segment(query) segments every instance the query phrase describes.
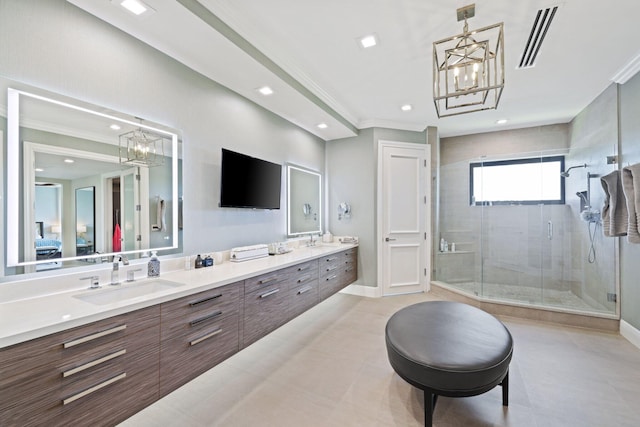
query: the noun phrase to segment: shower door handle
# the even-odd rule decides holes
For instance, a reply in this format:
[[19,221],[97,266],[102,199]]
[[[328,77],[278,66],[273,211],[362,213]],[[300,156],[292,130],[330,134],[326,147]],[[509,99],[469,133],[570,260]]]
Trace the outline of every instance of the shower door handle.
[[553,224],[551,220],[549,220],[548,223],[548,240],[552,240],[553,236]]

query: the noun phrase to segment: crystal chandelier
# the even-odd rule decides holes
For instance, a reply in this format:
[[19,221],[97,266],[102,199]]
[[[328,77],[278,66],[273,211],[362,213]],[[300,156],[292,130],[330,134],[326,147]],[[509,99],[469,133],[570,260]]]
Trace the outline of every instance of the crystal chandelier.
[[120,148],[120,163],[149,167],[158,166],[164,164],[164,138],[160,136],[151,133],[147,130],[140,128],[134,130],[119,136]]
[[438,117],[444,117],[497,108],[504,85],[504,46],[503,23],[496,24],[475,30],[469,31],[467,19],[475,16],[475,3],[456,10],[458,21],[464,20],[463,33],[433,43],[433,59],[434,101]]

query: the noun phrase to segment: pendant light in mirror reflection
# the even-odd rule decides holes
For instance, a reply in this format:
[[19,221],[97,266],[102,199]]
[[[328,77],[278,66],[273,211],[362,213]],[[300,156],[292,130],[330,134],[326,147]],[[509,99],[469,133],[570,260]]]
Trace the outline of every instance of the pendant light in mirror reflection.
[[[119,136],[120,148],[120,162],[125,164],[136,165],[147,167],[161,166],[164,162],[164,152],[165,138],[161,135],[157,135],[140,127],[129,132],[123,134]],[[170,139],[166,141],[170,144]],[[139,119],[141,123],[143,119]]]

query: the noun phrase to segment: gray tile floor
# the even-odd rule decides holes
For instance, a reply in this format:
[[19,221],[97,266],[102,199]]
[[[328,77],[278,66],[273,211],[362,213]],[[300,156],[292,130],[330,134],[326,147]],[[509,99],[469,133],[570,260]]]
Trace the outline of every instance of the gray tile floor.
[[[428,293],[373,299],[337,294],[124,422],[122,427],[159,426],[276,426],[280,427],[333,426],[423,426],[423,394],[398,377],[388,363],[384,341],[384,327],[388,318],[400,308],[418,302],[436,298]],[[480,396],[459,399],[439,398],[434,417],[434,426],[514,426],[519,427],[566,426],[595,427],[640,426],[640,350],[619,335],[511,318],[502,318],[514,337],[514,353],[510,373],[510,407],[502,408],[500,387]]]

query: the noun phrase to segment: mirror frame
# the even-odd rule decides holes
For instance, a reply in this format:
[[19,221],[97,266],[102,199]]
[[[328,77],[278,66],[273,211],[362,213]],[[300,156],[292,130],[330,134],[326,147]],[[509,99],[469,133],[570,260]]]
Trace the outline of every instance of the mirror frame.
[[145,129],[165,136],[171,140],[172,200],[177,201],[172,206],[172,246],[147,248],[136,250],[103,253],[84,256],[62,257],[56,261],[65,261],[112,256],[118,253],[147,253],[152,250],[164,250],[175,249],[179,247],[178,229],[178,134],[156,127],[97,111],[98,107],[75,100],[78,104],[90,105],[88,107],[82,106],[21,90],[9,87],[7,91],[7,230],[7,267],[27,266],[41,264],[48,262],[47,260],[37,261],[20,261],[19,255],[20,241],[20,193],[25,190],[20,188],[20,97],[23,96],[47,102],[64,107]]
[[[78,220],[79,204],[79,195],[83,193],[80,192],[91,190],[92,214],[91,223],[92,229],[92,240],[86,240],[87,249],[89,249],[89,245],[93,246],[94,250],[85,255],[89,255],[95,252],[95,248],[96,240],[95,236],[96,222],[96,205],[95,201],[96,195],[96,190],[95,186],[89,186],[87,187],[80,187],[75,189],[75,221],[76,231],[75,236],[76,240],[75,245],[76,249],[75,252],[76,256],[81,256],[78,253],[78,240],[80,232],[78,230],[79,226],[81,225]],[[83,233],[87,233],[86,229]],[[83,225],[86,227],[86,224]]]
[[[288,236],[299,236],[309,234],[322,234],[323,223],[322,222],[322,201],[323,197],[322,192],[322,173],[315,171],[292,164],[286,164],[287,176],[287,232]],[[291,195],[292,191],[291,178],[291,171],[294,170],[316,176],[318,180],[318,208],[317,213],[318,217],[317,221],[318,229],[314,230],[298,232],[292,232],[292,214]],[[300,209],[306,208],[306,206],[300,206]]]

